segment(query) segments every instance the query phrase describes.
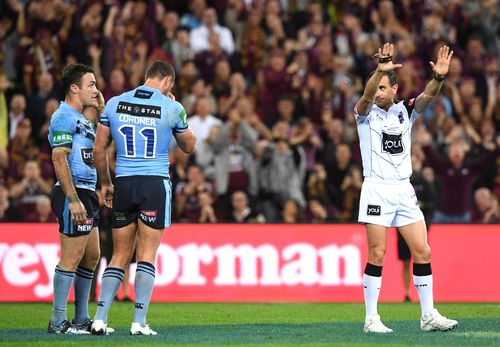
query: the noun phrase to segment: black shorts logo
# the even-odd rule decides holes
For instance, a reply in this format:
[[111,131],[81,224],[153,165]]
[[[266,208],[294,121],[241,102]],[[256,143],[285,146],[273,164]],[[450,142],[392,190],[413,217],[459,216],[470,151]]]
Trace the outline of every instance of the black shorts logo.
[[144,210],[140,211],[140,218],[145,221],[148,222],[153,223],[156,221],[157,215],[157,211],[155,210]]
[[89,232],[92,230],[94,219],[92,218],[87,218],[86,220],[78,224],[76,224],[77,226],[77,231],[80,232]]
[[115,218],[115,220],[118,221],[126,221],[126,217],[125,212],[120,211],[116,211],[114,212]]
[[376,216],[380,216],[381,212],[381,208],[380,205],[368,205],[367,210],[367,215]]
[[382,132],[382,151],[394,155],[403,153],[404,150],[402,138],[402,134],[388,134],[384,132]]
[[94,167],[93,155],[93,151],[92,148],[82,148],[80,149],[81,153],[81,157],[83,162],[88,166],[92,168]]

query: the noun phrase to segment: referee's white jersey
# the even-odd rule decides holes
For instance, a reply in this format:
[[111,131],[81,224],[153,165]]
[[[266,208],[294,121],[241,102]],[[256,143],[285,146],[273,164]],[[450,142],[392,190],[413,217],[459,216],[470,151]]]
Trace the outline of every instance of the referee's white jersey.
[[360,116],[355,108],[354,110],[358,130],[363,167],[364,180],[361,194],[358,221],[387,226],[403,226],[423,219],[414,190],[409,181],[412,172],[411,153],[411,127],[419,115],[414,109],[415,98],[407,100],[396,102],[386,111],[380,108],[374,104],[367,116]]

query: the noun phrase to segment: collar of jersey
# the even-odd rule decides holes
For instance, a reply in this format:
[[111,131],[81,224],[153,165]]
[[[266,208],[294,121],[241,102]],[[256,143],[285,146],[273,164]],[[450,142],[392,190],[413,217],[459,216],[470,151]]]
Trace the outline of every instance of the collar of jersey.
[[65,108],[69,110],[73,113],[77,115],[81,115],[83,118],[83,115],[75,109],[75,108],[68,104],[64,101],[62,101],[60,107]]
[[136,90],[140,89],[144,89],[149,91],[156,92],[158,91],[158,89],[144,85],[142,85],[138,87],[137,86]]
[[385,110],[379,107],[375,104],[374,103],[374,107],[375,107],[379,110],[383,112],[385,113],[383,114],[388,114],[390,109],[394,106],[398,104],[401,101],[397,100],[394,100],[394,102],[390,107],[388,111]]

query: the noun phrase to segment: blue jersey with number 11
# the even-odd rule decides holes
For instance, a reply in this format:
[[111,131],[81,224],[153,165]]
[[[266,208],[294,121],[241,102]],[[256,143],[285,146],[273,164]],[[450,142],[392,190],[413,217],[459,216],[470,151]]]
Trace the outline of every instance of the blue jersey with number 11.
[[168,147],[173,134],[185,132],[188,127],[185,110],[179,102],[170,99],[156,89],[144,86],[140,87],[112,98],[108,102],[100,120],[101,124],[110,128],[116,149],[116,177],[133,176],[158,176],[169,177]]

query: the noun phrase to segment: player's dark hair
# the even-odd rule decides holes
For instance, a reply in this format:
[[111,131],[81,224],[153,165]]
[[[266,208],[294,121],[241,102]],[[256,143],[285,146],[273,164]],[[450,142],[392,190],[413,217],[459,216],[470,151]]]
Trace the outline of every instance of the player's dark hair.
[[82,85],[82,77],[87,73],[94,73],[93,68],[87,65],[78,63],[76,64],[71,64],[65,67],[62,72],[61,77],[63,89],[66,96],[69,92],[71,85],[75,84],[81,87]]
[[384,75],[388,77],[390,86],[392,87],[396,84],[397,84],[396,74],[394,70],[391,70],[383,72],[383,76]]
[[153,63],[149,68],[146,74],[146,79],[151,78],[156,78],[161,80],[162,79],[168,76],[171,76],[174,81],[175,79],[175,71],[173,67],[170,63],[163,61],[158,60]]

